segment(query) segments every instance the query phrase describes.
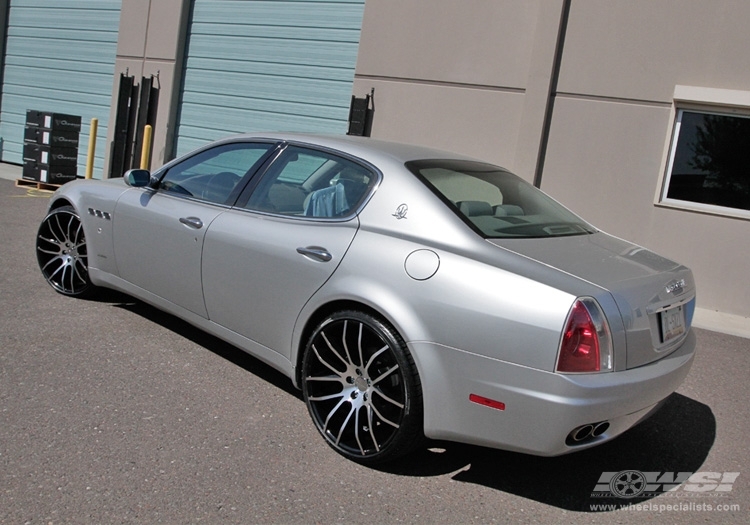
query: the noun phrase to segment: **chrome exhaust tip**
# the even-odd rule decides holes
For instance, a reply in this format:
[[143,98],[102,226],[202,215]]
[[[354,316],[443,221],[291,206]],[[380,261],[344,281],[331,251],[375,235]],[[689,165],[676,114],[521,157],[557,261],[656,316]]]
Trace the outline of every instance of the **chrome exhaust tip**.
[[580,442],[585,440],[590,437],[595,427],[591,424],[587,424],[580,427],[571,432],[570,436],[574,442]]
[[610,426],[609,421],[604,421],[582,425],[577,427],[571,431],[566,439],[566,444],[569,446],[574,446],[584,444],[593,440],[604,434]]
[[593,437],[597,437],[605,433],[609,428],[610,424],[606,421],[602,422],[601,422],[594,426],[594,427],[591,434]]

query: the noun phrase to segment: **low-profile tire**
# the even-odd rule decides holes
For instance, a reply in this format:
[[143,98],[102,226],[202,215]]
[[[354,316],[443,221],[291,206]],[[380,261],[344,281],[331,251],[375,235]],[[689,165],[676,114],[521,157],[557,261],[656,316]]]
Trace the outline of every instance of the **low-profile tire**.
[[52,210],[44,219],[39,228],[36,240],[36,250],[39,266],[46,281],[58,292],[66,296],[79,297],[91,296],[95,288],[91,283],[88,270],[88,255],[86,241],[80,217],[72,206],[64,206]]
[[306,347],[302,367],[302,386],[304,399],[316,427],[332,448],[347,458],[361,463],[372,464],[387,462],[407,454],[421,443],[423,435],[423,411],[421,386],[414,362],[402,338],[390,325],[371,315],[357,311],[342,311],[328,317],[317,326]]

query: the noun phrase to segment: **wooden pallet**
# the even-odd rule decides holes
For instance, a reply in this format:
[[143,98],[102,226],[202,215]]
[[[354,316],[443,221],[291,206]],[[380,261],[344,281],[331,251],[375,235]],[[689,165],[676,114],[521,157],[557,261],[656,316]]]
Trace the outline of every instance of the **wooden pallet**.
[[48,191],[54,191],[58,189],[61,185],[57,184],[51,184],[39,181],[28,180],[24,179],[15,179],[15,187],[21,187],[34,188],[39,190]]

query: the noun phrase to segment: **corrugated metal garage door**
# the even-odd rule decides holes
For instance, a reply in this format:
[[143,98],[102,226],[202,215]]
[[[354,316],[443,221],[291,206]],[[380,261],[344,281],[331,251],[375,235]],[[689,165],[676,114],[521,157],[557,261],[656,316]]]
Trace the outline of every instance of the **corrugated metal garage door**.
[[195,0],[189,34],[176,152],[181,154],[208,141],[230,134],[247,131],[300,131],[345,132],[365,0],[281,0],[261,1]]
[[10,0],[0,116],[0,136],[2,140],[2,161],[21,164],[26,110],[33,109],[77,115],[82,117],[83,123],[79,146],[79,175],[83,175],[89,137],[89,121],[94,117],[99,119],[96,171],[98,177],[102,167],[112,93],[121,0]]

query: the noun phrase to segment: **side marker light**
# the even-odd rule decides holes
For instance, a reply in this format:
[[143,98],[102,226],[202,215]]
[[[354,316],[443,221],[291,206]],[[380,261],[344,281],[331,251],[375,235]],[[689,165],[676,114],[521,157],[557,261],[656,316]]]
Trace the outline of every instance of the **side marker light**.
[[474,394],[470,394],[469,399],[471,402],[499,410],[505,410],[505,403],[484,397]]

